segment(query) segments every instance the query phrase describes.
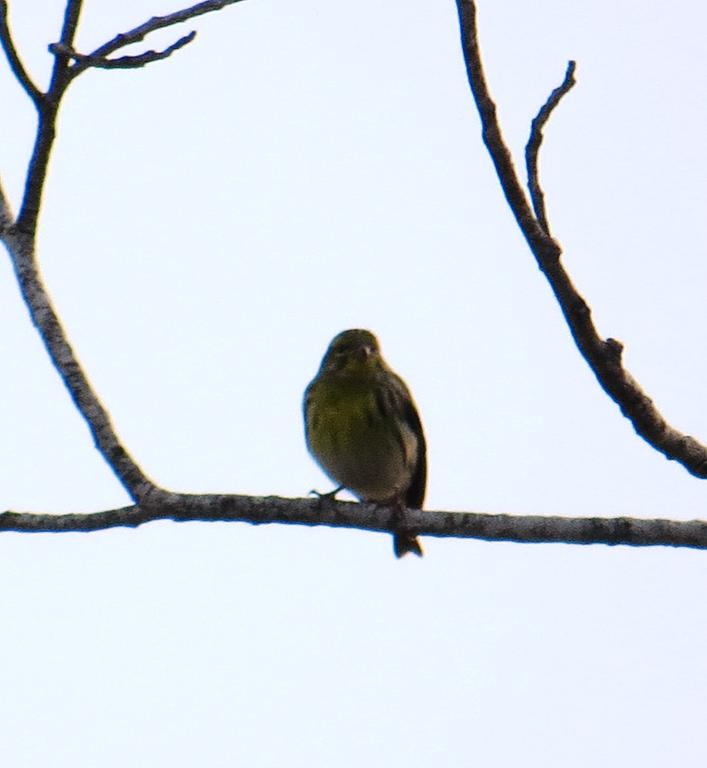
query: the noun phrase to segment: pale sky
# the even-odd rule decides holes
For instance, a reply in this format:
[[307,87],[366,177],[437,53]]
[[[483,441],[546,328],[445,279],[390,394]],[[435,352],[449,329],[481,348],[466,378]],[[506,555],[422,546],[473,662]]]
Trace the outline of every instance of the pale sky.
[[[149,39],[138,50],[163,47],[190,29],[199,30],[195,43],[142,71],[87,71],[72,86],[63,105],[40,224],[39,255],[48,286],[76,351],[129,449],[150,477],[172,490],[298,496],[332,487],[305,450],[300,399],[332,335],[347,327],[369,327],[415,395],[430,445],[427,508],[530,514],[706,518],[707,486],[642,442],[598,384],[575,348],[556,304],[507,209],[485,150],[463,67],[454,2],[426,0],[251,0]],[[0,758],[11,767],[338,768],[675,766],[701,768],[707,763],[707,553],[687,550],[530,545],[423,539],[426,557],[396,561],[388,535],[321,528],[159,522],[131,530],[65,535],[0,534]],[[627,365],[672,424],[705,442],[707,231],[705,3],[479,1],[480,34],[487,75],[519,166],[530,120],[574,58],[578,83],[553,116],[540,161],[548,211],[570,272],[592,307],[600,333],[623,341]],[[97,511],[128,503],[40,346],[6,258],[0,260],[0,347],[5,365],[0,381],[0,509],[46,512]],[[33,107],[2,62],[0,175],[16,209],[32,138]],[[28,68],[43,87],[64,8],[59,0],[13,0],[10,19]],[[84,52],[151,17],[182,7],[168,0],[86,0],[77,46]]]

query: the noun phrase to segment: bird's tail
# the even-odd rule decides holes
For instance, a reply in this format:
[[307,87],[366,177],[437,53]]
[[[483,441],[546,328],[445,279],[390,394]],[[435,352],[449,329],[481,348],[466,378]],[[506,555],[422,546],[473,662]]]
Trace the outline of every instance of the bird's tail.
[[408,534],[396,533],[394,536],[394,552],[396,557],[400,558],[409,553],[413,553],[419,557],[423,557],[423,551],[418,539],[414,536]]

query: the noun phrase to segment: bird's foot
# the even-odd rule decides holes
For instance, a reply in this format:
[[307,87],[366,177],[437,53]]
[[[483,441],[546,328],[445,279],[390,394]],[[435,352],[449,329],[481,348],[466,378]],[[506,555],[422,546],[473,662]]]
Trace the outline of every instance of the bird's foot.
[[320,507],[324,504],[335,500],[338,493],[345,487],[340,486],[331,491],[323,493],[318,491],[315,489],[310,490],[308,495],[312,495],[318,498]]

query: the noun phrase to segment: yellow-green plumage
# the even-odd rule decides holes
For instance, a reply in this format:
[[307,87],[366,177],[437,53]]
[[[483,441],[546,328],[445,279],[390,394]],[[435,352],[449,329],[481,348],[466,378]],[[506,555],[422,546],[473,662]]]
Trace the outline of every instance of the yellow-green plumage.
[[[426,448],[423,430],[411,395],[403,381],[389,368],[381,357],[377,339],[368,331],[355,329],[342,332],[331,342],[317,375],[307,388],[304,401],[305,431],[308,448],[325,472],[339,485],[348,489],[362,500],[421,509],[426,483]],[[395,552],[398,557],[409,552],[423,554],[417,538],[397,533],[394,538]]]

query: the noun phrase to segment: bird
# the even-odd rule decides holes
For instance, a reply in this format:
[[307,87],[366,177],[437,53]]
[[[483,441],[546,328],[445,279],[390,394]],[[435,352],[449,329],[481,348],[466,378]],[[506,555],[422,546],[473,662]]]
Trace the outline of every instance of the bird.
[[[404,381],[384,362],[377,337],[368,330],[351,329],[339,332],[330,343],[315,377],[305,389],[303,406],[306,442],[309,451],[324,471],[338,487],[332,495],[345,488],[362,501],[397,507],[401,515],[404,508],[421,509],[426,491],[427,467],[425,434],[412,396]],[[394,535],[394,553],[399,558],[410,552],[422,557],[422,547],[414,535],[396,531]]]

